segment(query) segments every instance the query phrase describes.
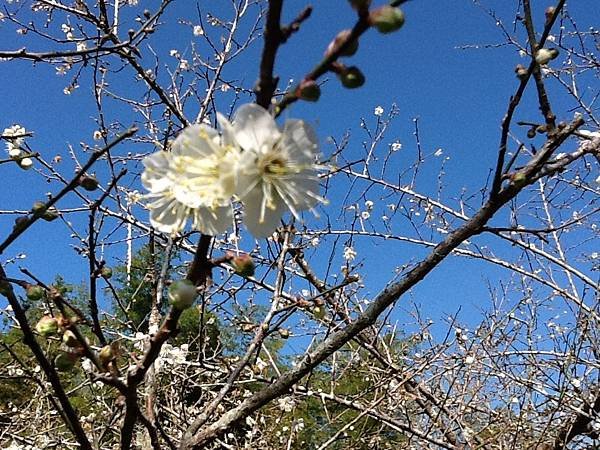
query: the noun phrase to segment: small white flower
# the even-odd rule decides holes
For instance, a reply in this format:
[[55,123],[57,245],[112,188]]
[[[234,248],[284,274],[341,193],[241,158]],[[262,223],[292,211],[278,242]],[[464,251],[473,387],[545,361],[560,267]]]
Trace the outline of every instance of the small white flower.
[[293,409],[295,405],[294,401],[291,397],[287,396],[286,397],[280,398],[278,400],[278,405],[281,410],[285,412],[292,412]]
[[179,52],[175,49],[171,49],[169,53],[170,56],[173,57],[177,57],[179,56]]
[[101,140],[103,136],[102,132],[99,130],[95,130],[93,134],[93,139],[96,140]]
[[196,36],[200,36],[204,34],[204,31],[201,25],[197,25],[193,27],[193,35]]
[[87,49],[87,45],[86,42],[78,42],[76,45],[77,52],[78,51],[85,51]]
[[255,237],[267,237],[279,226],[282,215],[288,210],[300,221],[299,211],[311,209],[318,201],[325,202],[318,194],[319,186],[315,161],[318,148],[317,140],[311,128],[301,120],[288,120],[281,131],[268,111],[254,104],[247,104],[238,109],[231,124],[224,116],[218,114],[218,120],[222,128],[224,144],[236,146],[241,152],[237,173],[237,195],[245,205],[244,224]]
[[361,218],[364,220],[368,220],[370,217],[370,213],[368,211],[365,211],[361,212]]
[[474,363],[475,359],[474,356],[470,355],[468,355],[465,359],[465,364],[469,365]]
[[344,249],[343,256],[346,261],[350,261],[354,260],[357,255],[357,253],[352,247],[346,246]]
[[190,70],[190,66],[189,61],[185,59],[181,59],[179,63],[179,69],[183,71],[187,71]]
[[383,115],[384,111],[384,109],[380,106],[376,106],[374,110],[374,114],[375,116],[380,117]]
[[438,157],[442,155],[443,153],[443,149],[441,148],[439,148],[435,151],[434,156]]
[[365,208],[368,210],[366,211],[371,211],[373,209],[374,203],[374,202],[370,200],[366,200],[368,201],[365,201]]
[[402,144],[400,141],[396,141],[392,143],[391,146],[390,145],[392,151],[394,152],[398,151],[402,149]]

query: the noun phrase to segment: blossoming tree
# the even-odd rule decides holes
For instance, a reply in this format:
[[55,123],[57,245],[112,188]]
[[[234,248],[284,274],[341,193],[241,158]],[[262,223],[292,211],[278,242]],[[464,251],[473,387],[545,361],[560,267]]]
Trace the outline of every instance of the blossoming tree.
[[[333,79],[358,97],[369,73],[347,63],[369,32],[381,40],[401,35],[406,13],[420,8],[419,2],[353,0],[337,6],[352,11],[354,23],[327,25],[342,28],[322,43],[324,57],[296,81],[283,85],[279,77],[298,76],[293,67],[276,66],[287,43],[299,40],[313,10],[309,5],[286,23],[283,0],[234,0],[221,4],[123,1],[11,1],[1,8],[0,27],[17,32],[25,46],[0,49],[2,68],[31,62],[69,78],[64,96],[91,96],[93,139],[49,160],[50,149],[35,145],[36,129],[8,121],[1,137],[7,146],[1,169],[50,183],[48,199],[1,212],[0,279],[5,325],[0,345],[0,442],[8,448],[156,449],[243,448],[470,448],[567,449],[593,445],[600,431],[598,384],[598,242],[600,123],[596,113],[600,64],[590,47],[598,46],[597,30],[582,31],[563,0],[538,11],[529,0],[514,2],[517,12],[513,29],[496,12],[488,11],[516,62],[514,84],[501,87],[508,101],[501,116],[485,118],[500,128],[487,182],[456,194],[444,176],[448,162],[442,149],[424,152],[418,118],[414,120],[414,152],[397,140],[385,144],[399,109],[377,106],[371,119],[361,119],[362,148],[347,135],[326,140],[315,131],[315,119],[295,117],[295,104],[311,105],[315,118]],[[499,269],[475,326],[462,324],[457,305],[448,319],[431,320],[406,300],[458,257],[491,279]],[[44,251],[34,255],[55,274],[70,275],[61,262],[72,249],[85,265],[86,283],[75,291],[21,254],[33,238]],[[163,49],[165,37],[175,37],[184,28],[195,39],[186,51]],[[460,273],[435,293],[446,297],[469,278],[463,267]],[[42,237],[44,228],[63,231],[65,241]],[[373,281],[390,267],[390,276],[381,286]],[[259,74],[252,84],[241,73]],[[435,190],[423,178],[438,180]],[[439,172],[429,169],[443,159]]]

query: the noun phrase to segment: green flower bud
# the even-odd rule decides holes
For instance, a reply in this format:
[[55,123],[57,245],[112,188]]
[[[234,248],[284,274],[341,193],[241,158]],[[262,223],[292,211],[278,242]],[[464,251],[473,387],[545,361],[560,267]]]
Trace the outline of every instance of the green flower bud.
[[110,279],[112,277],[113,273],[112,269],[110,267],[104,266],[101,270],[101,276],[106,279]]
[[516,172],[512,177],[512,180],[514,184],[519,185],[523,185],[526,183],[527,179],[526,175],[520,172]]
[[251,256],[247,254],[241,254],[241,255],[234,257],[231,263],[234,269],[235,273],[241,276],[248,277],[255,275],[255,265],[253,260]]
[[97,189],[99,185],[99,183],[97,179],[93,176],[92,176],[85,175],[80,177],[79,181],[79,185],[83,188],[88,191],[93,191]]
[[389,6],[391,5],[385,5],[371,12],[369,19],[370,24],[380,32],[385,34],[393,32],[399,29],[404,25],[405,19],[404,14],[400,8]]
[[527,137],[531,139],[535,138],[536,134],[536,128],[534,127],[532,128],[530,128],[527,132]]
[[288,339],[290,335],[290,331],[288,329],[284,328],[279,328],[278,331],[279,334],[282,339]]
[[317,319],[321,320],[325,318],[325,308],[322,306],[314,306],[312,310],[313,314]]
[[65,372],[70,371],[74,367],[76,363],[78,358],[75,354],[68,352],[61,352],[54,358],[54,364],[56,368],[59,372]]
[[352,89],[360,87],[365,83],[365,78],[361,71],[357,67],[353,66],[346,69],[340,73],[340,79],[343,86],[349,89]]
[[21,229],[25,227],[25,226],[28,221],[28,217],[26,216],[20,216],[22,217],[17,217],[14,222],[14,227],[12,228],[16,231]]
[[39,300],[43,298],[45,293],[45,289],[38,285],[29,285],[26,290],[26,295],[29,300],[35,301]]
[[66,330],[62,337],[62,341],[66,346],[71,347],[77,347],[81,344],[80,343],[75,334],[75,333],[70,330]]
[[315,102],[320,98],[321,92],[319,85],[313,80],[305,80],[300,83],[297,89],[296,93],[297,97],[303,100],[308,101]]
[[98,354],[98,357],[102,366],[106,368],[110,362],[114,361],[117,357],[117,347],[115,343],[113,343],[103,347]]
[[54,207],[50,207],[42,214],[41,218],[46,221],[50,222],[58,218],[59,214],[58,210]]
[[196,288],[190,280],[184,279],[173,282],[169,287],[168,292],[169,303],[175,308],[181,310],[188,308],[192,305],[197,296]]
[[57,333],[59,328],[58,320],[51,316],[45,314],[38,322],[35,327],[37,332],[44,337],[47,337]]
[[45,203],[40,201],[36,201],[33,205],[31,210],[34,214],[38,213],[42,214],[46,209]]

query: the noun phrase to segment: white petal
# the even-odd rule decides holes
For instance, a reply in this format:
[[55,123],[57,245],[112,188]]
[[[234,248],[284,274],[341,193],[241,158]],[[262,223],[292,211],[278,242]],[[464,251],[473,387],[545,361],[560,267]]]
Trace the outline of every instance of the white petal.
[[163,196],[148,205],[150,209],[150,221],[153,227],[162,232],[167,233],[173,233],[181,231],[185,226],[189,213],[189,208],[178,201],[173,197]]
[[221,113],[217,112],[217,121],[221,129],[222,137],[222,145],[227,146],[237,147],[237,143],[235,137],[235,130],[233,126],[229,120]]
[[236,111],[233,122],[236,140],[243,150],[247,150],[251,149],[260,150],[265,145],[270,148],[279,138],[281,134],[274,120],[268,112],[263,108],[255,104],[247,104],[242,106]]
[[219,136],[216,130],[204,124],[196,124],[187,127],[180,133],[173,143],[172,148],[172,153],[176,156],[186,156],[199,159],[213,155],[219,148],[217,143]]
[[142,183],[146,189],[153,193],[161,192],[171,187],[172,182],[169,176],[169,171],[170,157],[169,153],[163,151],[159,151],[144,158],[143,163],[145,169],[141,177]]
[[294,210],[300,211],[312,208],[322,198],[318,195],[319,191],[319,182],[315,172],[311,170],[307,170],[302,172],[277,181],[276,187],[278,192],[292,212],[297,215]]
[[285,211],[285,207],[283,202],[276,192],[274,198],[274,210],[266,206],[266,200],[262,192],[262,186],[256,186],[244,199],[244,223],[252,235],[257,238],[268,237],[280,224],[281,218]]
[[281,147],[286,148],[292,161],[305,162],[313,163],[318,150],[318,140],[313,128],[308,125],[302,120],[292,119],[286,122],[284,127],[282,143]]
[[194,222],[193,227],[204,234],[214,236],[224,232],[228,227],[232,225],[232,205],[213,208],[202,207],[198,208],[194,211]]

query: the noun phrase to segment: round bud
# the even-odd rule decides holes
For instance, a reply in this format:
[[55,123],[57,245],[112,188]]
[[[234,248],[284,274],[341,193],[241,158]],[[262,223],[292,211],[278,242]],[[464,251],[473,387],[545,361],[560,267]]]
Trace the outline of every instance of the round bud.
[[16,231],[21,229],[25,227],[25,226],[28,221],[28,217],[26,216],[20,216],[22,217],[17,217],[14,222],[14,228],[12,228]]
[[112,345],[105,345],[100,351],[98,355],[99,360],[103,367],[107,367],[110,362],[116,359],[116,353],[114,350]]
[[30,158],[26,157],[16,161],[20,168],[21,168],[24,170],[28,170],[32,168],[33,166],[33,160]]
[[99,183],[97,179],[93,176],[83,175],[85,176],[80,177],[79,181],[79,185],[83,188],[88,191],[93,191],[97,189],[99,185]]
[[196,288],[190,280],[184,279],[173,282],[169,287],[168,292],[169,303],[175,308],[181,310],[188,308],[192,305],[197,296]]
[[59,214],[58,210],[54,207],[50,207],[42,214],[41,218],[46,221],[50,222],[58,218]]
[[534,127],[535,128],[530,128],[527,132],[527,137],[531,139],[535,138],[536,134],[536,128]]
[[255,275],[255,265],[253,260],[251,256],[247,254],[242,254],[237,256],[232,259],[231,264],[234,269],[235,273],[241,276],[245,277],[249,277]]
[[69,352],[61,352],[54,358],[54,364],[56,368],[59,372],[66,372],[71,370],[75,365],[77,361],[77,355]]
[[318,100],[321,94],[320,86],[313,80],[303,80],[298,87],[296,93],[297,97],[302,100],[314,102]]
[[45,293],[45,289],[38,285],[29,285],[26,290],[26,295],[29,300],[35,301],[39,300],[43,298]]
[[58,320],[51,316],[45,314],[38,322],[35,327],[37,332],[44,337],[47,337],[57,333],[59,328]]
[[399,29],[404,25],[405,19],[404,14],[400,8],[389,6],[391,5],[385,5],[371,12],[369,19],[370,24],[383,34],[391,33]]
[[290,335],[290,331],[288,329],[284,328],[279,328],[278,331],[279,334],[282,339],[288,339]]
[[521,173],[522,172],[517,172],[512,176],[512,180],[514,184],[519,185],[523,185],[525,184],[527,179],[525,174]]
[[357,67],[353,66],[344,70],[340,75],[340,79],[343,86],[349,89],[352,89],[360,87],[365,83],[365,78],[361,71]]
[[515,72],[517,76],[520,80],[524,80],[527,77],[528,73],[528,69],[522,65],[520,64],[516,66],[515,71]]
[[320,320],[324,319],[325,315],[325,308],[322,306],[315,306],[312,310],[314,317]]
[[112,269],[110,267],[104,266],[102,268],[100,273],[102,277],[106,279],[110,279],[112,277],[113,273]]
[[40,201],[36,201],[33,205],[31,210],[34,214],[37,213],[42,213],[46,210],[45,203]]
[[546,8],[545,12],[546,24],[550,22],[556,11],[556,9],[554,6],[550,6]]
[[80,343],[75,334],[70,330],[66,330],[62,337],[62,341],[66,346],[71,347],[77,347],[81,344]]

